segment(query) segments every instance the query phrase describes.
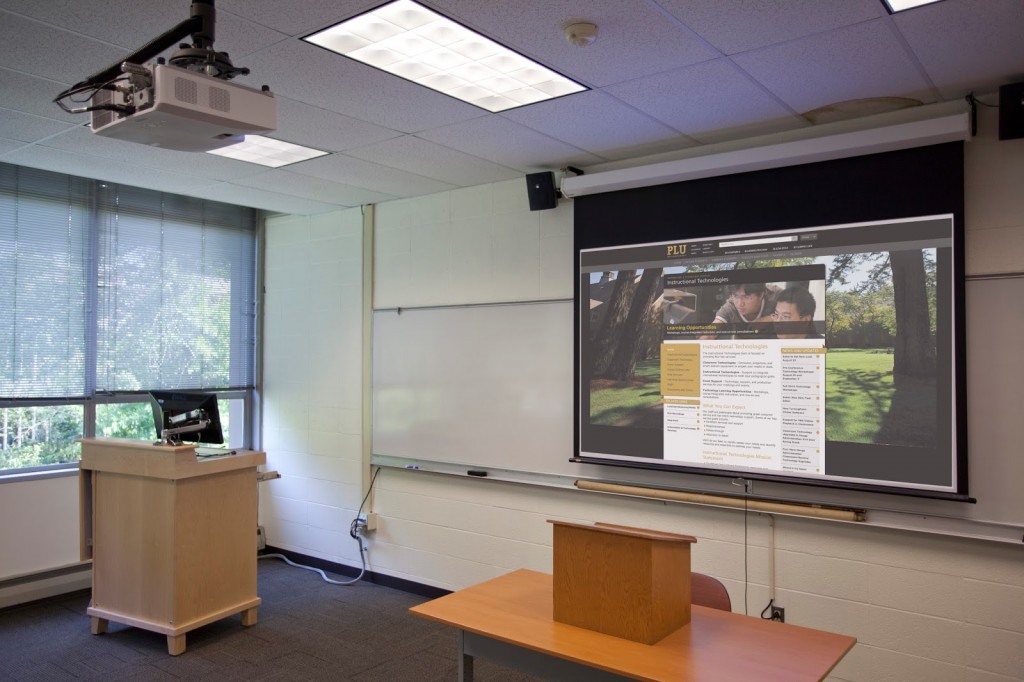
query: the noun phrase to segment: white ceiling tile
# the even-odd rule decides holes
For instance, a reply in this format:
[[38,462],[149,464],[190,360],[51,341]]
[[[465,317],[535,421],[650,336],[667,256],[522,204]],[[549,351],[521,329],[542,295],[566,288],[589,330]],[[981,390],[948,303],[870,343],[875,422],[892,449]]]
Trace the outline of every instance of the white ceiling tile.
[[302,215],[310,215],[333,211],[349,206],[342,204],[335,204],[303,198],[259,188],[247,187],[230,183],[214,183],[204,185],[191,191],[192,196],[279,213]]
[[282,169],[275,169],[250,177],[237,180],[233,184],[276,192],[281,192],[309,199],[332,202],[344,206],[355,206],[389,200],[396,197],[390,195],[331,181],[298,174]]
[[338,153],[310,160],[296,165],[289,169],[294,173],[343,183],[357,187],[363,187],[398,197],[419,196],[454,189],[456,185],[346,155],[342,153]]
[[721,59],[609,87],[606,91],[641,111],[690,136],[713,130],[739,127],[762,121],[786,118],[795,113],[770,96],[726,59]]
[[672,138],[605,150],[600,153],[603,157],[611,161],[645,157],[651,155],[691,148],[697,144],[693,139],[683,136],[677,136]]
[[339,151],[380,141],[401,135],[400,132],[284,97],[277,97],[278,109],[278,126],[276,131],[269,135],[274,138],[327,151]]
[[[252,54],[284,40],[288,39],[288,35],[271,29],[243,18],[218,10],[216,16],[214,48],[219,52],[227,52],[236,67],[248,67],[248,57]],[[240,77],[240,81],[251,87],[260,87],[259,75],[255,73],[248,76]]]
[[[101,41],[122,47],[128,52],[134,51],[188,19],[190,15],[190,7],[187,1],[140,2],[136,0],[106,0],[102,2],[83,0],[0,0],[0,7],[75,33],[91,36]],[[266,26],[220,10],[220,3],[216,3],[214,48],[218,51],[228,52],[233,60],[278,42],[288,36]],[[178,42],[191,42],[187,35]],[[163,54],[169,57],[170,49]]]
[[354,15],[383,4],[385,0],[302,0],[301,5],[279,0],[218,0],[217,4],[218,12],[229,12],[291,35],[302,35],[333,24]]
[[[526,8],[522,2],[480,2],[476,0],[436,0],[430,4],[440,11],[463,23],[571,78],[581,80],[588,85],[599,87],[711,59],[717,55],[689,32],[666,20],[653,3],[616,0],[552,0],[530,3]],[[572,46],[564,37],[563,25],[576,20],[585,20],[599,25],[595,43],[583,48]]]
[[162,2],[131,0],[49,0],[42,2],[35,0],[0,0],[0,8],[87,36],[130,50],[134,50],[189,17],[189,4],[180,0],[170,0]]
[[893,20],[930,77],[938,86],[944,97],[952,99],[973,91],[983,92],[1005,83],[1017,81],[1024,77],[1024,3],[1020,0],[985,0],[983,7],[980,3],[942,2],[895,15]]
[[606,151],[669,140],[679,136],[679,132],[672,129],[626,104],[602,92],[590,91],[531,106],[504,112],[502,116],[587,151],[603,156]]
[[[59,90],[117,62],[188,16],[190,0],[0,0],[0,154],[7,161],[186,194],[202,191],[219,200],[235,199],[269,210],[316,212],[388,197],[412,197],[570,164],[586,168],[637,163],[636,157],[809,125],[799,113],[839,101],[884,96],[930,100],[961,98],[965,92],[992,93],[999,84],[1024,78],[1023,0],[949,0],[889,17],[878,0],[731,0],[720,2],[681,0],[557,0],[533,3],[468,0],[423,0],[425,4],[595,89],[496,115],[300,41],[300,37],[381,4],[383,0],[218,0],[216,49],[230,52],[236,64],[253,72],[237,82],[251,86],[267,84],[278,98],[280,127],[270,136],[336,152],[268,175],[265,168],[210,155],[168,151],[94,136],[82,127],[88,117],[66,115],[51,102]],[[591,20],[600,26],[595,44],[580,50],[565,42],[562,26],[573,20]],[[41,137],[47,139],[28,145],[15,138]]]
[[723,2],[694,2],[690,0],[659,0],[659,4],[724,54],[729,55],[791,40],[886,16],[886,12],[879,0],[846,0],[827,2],[820,0],[731,0]]
[[445,146],[525,172],[529,172],[560,167],[567,165],[582,166],[600,162],[601,158],[502,117],[488,116],[422,132],[417,136]]
[[803,113],[825,105],[861,98],[902,96],[928,102],[935,101],[936,94],[908,56],[887,18],[734,56],[734,61],[794,110]]
[[0,11],[0,62],[4,68],[69,84],[78,82],[122,58],[125,53],[122,49],[7,12]]
[[802,116],[794,114],[786,117],[755,122],[730,128],[716,128],[692,134],[693,139],[703,145],[755,137],[808,127],[811,123]]
[[3,155],[26,146],[26,143],[14,140],[0,138],[0,161],[4,161]]
[[55,96],[66,88],[66,84],[25,74],[7,69],[0,68],[0,103],[3,107],[74,124],[86,123],[89,118],[85,115],[68,114],[52,101]]
[[14,151],[4,155],[3,161],[32,168],[37,168],[66,174],[186,195],[190,195],[193,190],[210,181],[192,174],[180,174],[123,163],[112,163],[109,159],[36,145],[32,145]]
[[521,174],[516,170],[412,136],[405,136],[364,147],[347,151],[348,155],[387,166],[408,170],[417,174],[437,179],[458,186],[472,186],[510,179]]
[[26,114],[0,107],[0,137],[27,142],[40,141],[76,126],[47,118]]

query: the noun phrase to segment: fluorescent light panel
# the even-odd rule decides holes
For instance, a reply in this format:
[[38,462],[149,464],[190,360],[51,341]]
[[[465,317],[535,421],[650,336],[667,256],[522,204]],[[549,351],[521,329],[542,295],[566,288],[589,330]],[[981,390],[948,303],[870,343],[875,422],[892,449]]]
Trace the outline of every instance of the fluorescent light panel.
[[882,0],[891,14],[915,8],[921,6],[934,3],[941,0]]
[[246,135],[243,141],[224,147],[207,151],[210,153],[234,159],[276,168],[325,155],[328,152],[286,142],[259,135]]
[[304,40],[490,111],[497,112],[586,90],[587,88],[411,0],[395,1],[308,36]]

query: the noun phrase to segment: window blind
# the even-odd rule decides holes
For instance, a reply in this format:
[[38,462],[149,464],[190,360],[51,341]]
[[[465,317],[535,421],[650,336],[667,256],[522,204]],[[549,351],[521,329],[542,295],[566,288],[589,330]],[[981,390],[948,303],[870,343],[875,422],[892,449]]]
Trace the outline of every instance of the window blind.
[[254,386],[255,346],[256,212],[252,209],[0,164],[0,286],[14,315],[0,315],[0,398],[75,398],[99,392],[126,392],[156,389],[246,389]]
[[78,397],[86,395],[86,299],[89,263],[89,181],[0,163],[0,294],[5,302],[0,313],[0,397]]

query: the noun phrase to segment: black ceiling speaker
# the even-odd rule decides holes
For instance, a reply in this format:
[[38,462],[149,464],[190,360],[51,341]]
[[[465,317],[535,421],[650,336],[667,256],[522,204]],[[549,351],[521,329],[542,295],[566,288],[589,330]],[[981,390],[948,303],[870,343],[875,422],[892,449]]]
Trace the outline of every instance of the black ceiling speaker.
[[558,191],[555,186],[554,171],[545,171],[526,175],[526,179],[530,210],[534,211],[552,209],[557,207],[558,199]]
[[1002,85],[999,90],[999,140],[1015,139],[1024,137],[1024,82]]

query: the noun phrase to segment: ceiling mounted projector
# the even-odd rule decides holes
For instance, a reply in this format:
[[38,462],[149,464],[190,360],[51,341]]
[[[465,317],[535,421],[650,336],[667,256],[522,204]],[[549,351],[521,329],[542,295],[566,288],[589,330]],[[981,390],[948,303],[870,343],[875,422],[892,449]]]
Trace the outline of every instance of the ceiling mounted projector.
[[[185,151],[210,151],[239,142],[248,134],[272,132],[276,127],[276,101],[267,86],[257,89],[227,82],[236,76],[249,74],[249,69],[234,67],[227,54],[213,50],[215,14],[212,0],[192,0],[189,19],[154,39],[119,62],[95,74],[59,94],[54,102],[70,113],[91,113],[91,130],[98,135],[164,148]],[[151,64],[143,64],[190,35],[193,44],[182,44],[167,61],[160,59]],[[85,93],[88,106],[70,109],[63,100]]]
[[273,131],[276,127],[276,102],[269,90],[261,91],[174,66],[156,64],[150,67],[135,67],[140,73],[132,73],[127,87],[100,90],[92,97],[91,130],[98,135],[180,151],[208,151],[240,142],[245,135]]

